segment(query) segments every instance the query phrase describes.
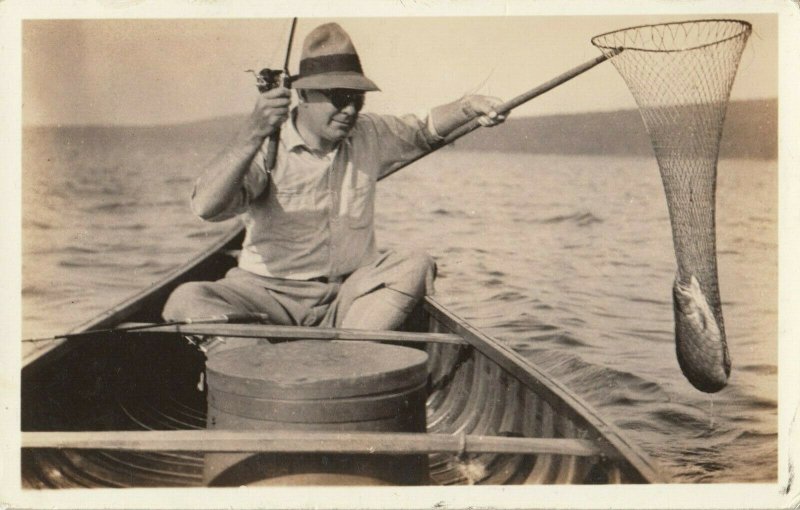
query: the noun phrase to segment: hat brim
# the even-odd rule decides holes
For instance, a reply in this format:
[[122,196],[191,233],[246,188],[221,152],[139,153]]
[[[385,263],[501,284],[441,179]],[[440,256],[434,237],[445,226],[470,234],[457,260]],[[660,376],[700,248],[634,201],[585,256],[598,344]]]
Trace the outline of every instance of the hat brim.
[[337,88],[368,91],[378,91],[380,90],[375,83],[360,73],[352,72],[330,72],[316,74],[304,77],[299,77],[294,81],[292,81],[292,87],[296,89],[333,89]]

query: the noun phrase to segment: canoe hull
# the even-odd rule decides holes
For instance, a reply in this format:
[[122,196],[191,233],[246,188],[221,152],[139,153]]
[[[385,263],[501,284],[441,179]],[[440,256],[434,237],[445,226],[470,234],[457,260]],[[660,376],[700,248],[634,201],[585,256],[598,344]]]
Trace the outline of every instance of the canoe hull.
[[[602,454],[589,455],[439,452],[429,454],[430,484],[464,484],[643,483],[660,481],[659,474],[646,455],[579,398],[500,343],[477,330],[429,297],[411,315],[402,329],[411,332],[454,333],[464,340],[459,344],[434,342],[404,344],[428,351],[427,427],[429,433],[517,438],[568,438],[592,440],[601,446]],[[152,431],[152,435],[179,430],[204,430],[206,426],[206,390],[202,381],[205,356],[176,332],[134,335],[97,335],[51,345],[33,354],[22,369],[22,432],[123,431]],[[204,453],[200,451],[155,451],[91,448],[35,448],[22,448],[22,483],[27,488],[202,486]],[[113,326],[125,322],[155,322],[169,292],[183,281],[220,278],[235,262],[235,251],[241,241],[241,232],[231,234],[162,282],[83,326],[83,331]]]

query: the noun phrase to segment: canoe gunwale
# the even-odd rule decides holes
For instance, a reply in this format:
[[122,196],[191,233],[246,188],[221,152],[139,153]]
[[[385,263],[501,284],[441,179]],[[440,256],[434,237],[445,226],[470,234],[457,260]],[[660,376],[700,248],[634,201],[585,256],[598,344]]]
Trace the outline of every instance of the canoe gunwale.
[[[98,315],[70,330],[67,334],[75,334],[98,329],[111,328],[143,308],[150,302],[175,288],[179,284],[189,280],[187,276],[208,261],[212,257],[237,241],[244,232],[243,226],[238,225],[222,235],[217,241],[172,271],[156,283],[145,288]],[[64,338],[42,343],[41,347],[24,356],[22,366],[24,376],[31,372],[41,369],[59,359],[67,353],[76,349],[85,342],[87,338],[76,337],[68,339]]]

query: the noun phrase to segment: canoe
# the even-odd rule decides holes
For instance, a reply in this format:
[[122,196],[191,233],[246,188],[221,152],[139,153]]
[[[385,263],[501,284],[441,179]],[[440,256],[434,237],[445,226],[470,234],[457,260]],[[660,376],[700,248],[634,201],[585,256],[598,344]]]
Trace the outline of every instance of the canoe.
[[[314,455],[360,452],[427,455],[430,474],[427,484],[577,484],[656,483],[664,480],[656,465],[643,450],[574,393],[501,342],[485,334],[429,296],[419,305],[399,331],[382,332],[244,324],[197,324],[193,326],[146,326],[161,321],[160,312],[169,293],[182,282],[219,279],[234,264],[244,236],[238,227],[165,278],[75,329],[73,334],[145,323],[143,328],[131,331],[79,335],[37,344],[24,355],[21,380],[22,438],[22,483],[25,488],[118,487],[201,487],[205,454],[216,451],[300,453]],[[234,433],[206,428],[206,392],[197,377],[204,370],[205,356],[182,335],[187,332],[287,339],[378,341],[427,350],[427,433],[332,433],[308,431],[254,431]]]

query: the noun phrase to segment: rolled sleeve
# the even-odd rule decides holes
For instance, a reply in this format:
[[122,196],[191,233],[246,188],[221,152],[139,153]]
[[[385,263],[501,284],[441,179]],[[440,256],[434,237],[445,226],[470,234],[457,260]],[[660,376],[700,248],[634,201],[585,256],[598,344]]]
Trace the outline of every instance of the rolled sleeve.
[[445,140],[445,137],[441,136],[436,129],[433,121],[433,117],[429,111],[425,111],[418,114],[419,118],[424,119],[425,126],[431,141],[431,144],[437,144]]

